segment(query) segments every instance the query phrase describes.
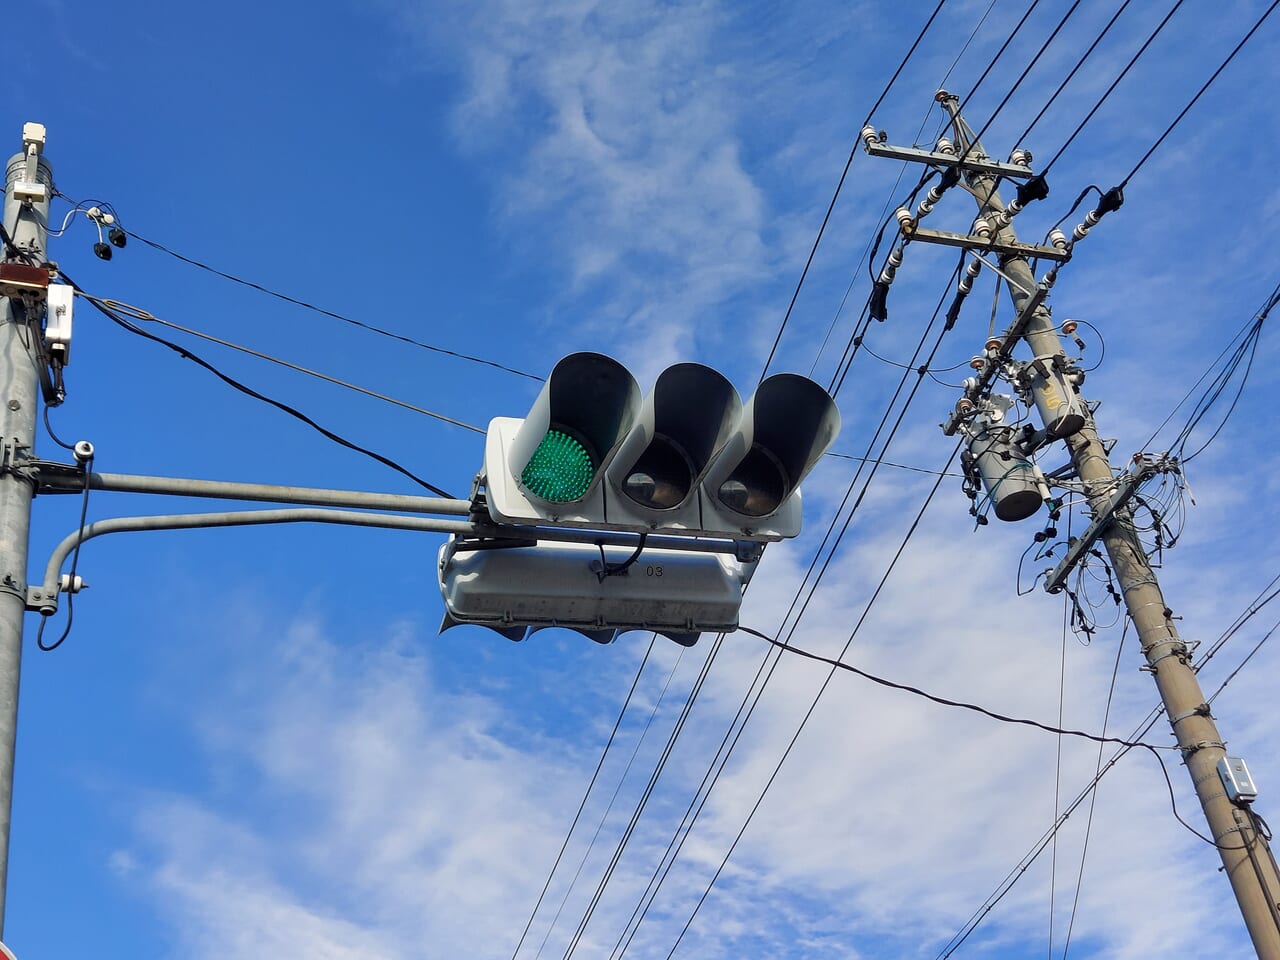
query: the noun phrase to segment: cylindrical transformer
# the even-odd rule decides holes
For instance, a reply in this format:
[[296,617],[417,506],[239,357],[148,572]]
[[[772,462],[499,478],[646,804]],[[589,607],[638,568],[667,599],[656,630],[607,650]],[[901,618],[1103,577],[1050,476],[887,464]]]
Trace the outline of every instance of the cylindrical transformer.
[[997,518],[1006,521],[1017,521],[1025,519],[1036,513],[1044,501],[1034,467],[1013,442],[1015,428],[1010,426],[988,426],[970,439],[969,448]]
[[1085,422],[1078,394],[1062,373],[1047,362],[1037,365],[1031,383],[1033,397],[1044,428],[1048,436],[1054,439],[1062,439],[1072,435],[1081,429]]

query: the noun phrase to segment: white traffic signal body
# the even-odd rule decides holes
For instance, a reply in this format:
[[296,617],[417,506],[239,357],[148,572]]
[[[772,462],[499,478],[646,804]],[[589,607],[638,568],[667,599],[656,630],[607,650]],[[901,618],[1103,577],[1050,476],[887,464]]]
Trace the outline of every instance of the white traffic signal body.
[[730,555],[646,549],[629,565],[632,549],[565,543],[475,549],[475,543],[448,539],[438,556],[439,580],[447,611],[442,629],[463,623],[487,626],[514,640],[522,639],[528,628],[563,627],[576,630],[600,642],[611,642],[619,631],[652,630],[690,646],[700,633],[736,630],[743,590],[756,564],[739,562]]
[[526,419],[496,418],[491,422],[486,442],[485,471],[489,513],[497,523],[545,525],[767,541],[797,536],[801,523],[799,484],[834,440],[841,421],[834,402],[819,385],[799,375],[781,374],[766,378],[744,407],[732,385],[714,369],[688,362],[664,369],[651,393],[641,401],[634,380],[618,362],[598,354],[578,353],[559,361]]

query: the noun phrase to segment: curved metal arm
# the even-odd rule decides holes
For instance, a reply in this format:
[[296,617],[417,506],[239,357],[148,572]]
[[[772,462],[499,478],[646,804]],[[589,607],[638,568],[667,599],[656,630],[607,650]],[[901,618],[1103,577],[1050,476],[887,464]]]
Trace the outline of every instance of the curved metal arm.
[[[490,524],[459,520],[307,507],[295,508],[112,518],[90,523],[66,536],[54,549],[46,566],[43,584],[28,589],[26,607],[47,616],[57,611],[61,567],[76,546],[88,540],[111,533],[308,522],[423,531],[499,540],[530,541],[547,540],[605,545],[636,546],[641,535],[623,532]],[[733,541],[718,541],[676,536],[650,536],[645,540],[650,547],[697,552],[741,553],[741,546]]]
[[65,537],[54,549],[47,563],[42,586],[28,590],[27,607],[48,616],[57,610],[61,566],[79,543],[111,533],[306,522],[338,524],[474,535],[481,529],[469,521],[410,516],[382,515],[356,511],[315,508],[291,508],[286,509],[111,518],[90,523]]

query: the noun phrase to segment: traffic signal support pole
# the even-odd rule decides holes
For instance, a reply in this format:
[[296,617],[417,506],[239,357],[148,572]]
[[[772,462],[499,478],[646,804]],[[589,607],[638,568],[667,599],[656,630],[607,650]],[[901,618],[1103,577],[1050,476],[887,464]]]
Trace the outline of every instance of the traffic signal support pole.
[[[20,671],[26,595],[26,576],[34,479],[27,463],[33,458],[38,394],[38,372],[31,350],[31,332],[19,297],[0,297],[0,474],[0,938],[3,934],[12,803]],[[49,167],[34,144],[12,158],[7,165],[3,220],[8,239],[0,256],[4,263],[24,262],[40,265],[46,261],[47,221],[53,176]],[[27,149],[36,151],[36,182],[45,184],[44,200],[22,200],[14,194],[19,182],[30,183]]]

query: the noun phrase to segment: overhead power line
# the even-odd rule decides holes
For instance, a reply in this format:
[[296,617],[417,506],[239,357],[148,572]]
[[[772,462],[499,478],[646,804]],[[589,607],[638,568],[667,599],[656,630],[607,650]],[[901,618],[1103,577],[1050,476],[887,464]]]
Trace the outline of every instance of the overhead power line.
[[[794,291],[768,355],[762,369],[760,379],[764,379],[773,360],[832,214],[854,159],[858,152],[862,140],[858,136],[853,144]],[[940,0],[868,113],[864,126],[882,103],[945,4],[946,0]]]
[[423,415],[482,435],[487,432],[479,427],[369,389],[274,356],[158,317],[146,310],[120,301],[81,294],[84,298],[138,320],[161,325],[204,340],[287,368],[303,374]]
[[326,428],[296,408],[266,395],[237,380],[186,348],[146,330],[89,295],[62,271],[63,278],[83,297],[111,321],[127,331],[143,338],[162,345],[206,370],[236,390],[273,407],[304,423],[338,445],[362,454],[394,470],[438,496],[453,499],[452,495],[427,481],[394,460],[358,444]]
[[[368,323],[273,289],[263,284],[241,277],[179,252],[121,226],[127,235],[140,243],[189,265],[234,283],[257,291],[273,298],[387,338],[428,351],[496,369],[537,382],[543,382],[544,378],[498,362],[441,347]],[[59,191],[55,191],[55,195],[79,207],[83,204],[76,201]],[[99,204],[109,209],[110,204]]]

